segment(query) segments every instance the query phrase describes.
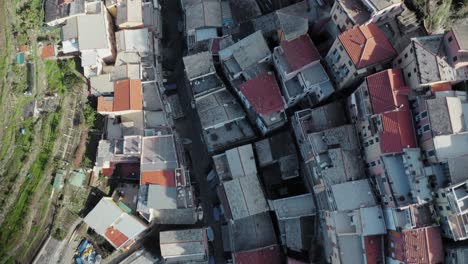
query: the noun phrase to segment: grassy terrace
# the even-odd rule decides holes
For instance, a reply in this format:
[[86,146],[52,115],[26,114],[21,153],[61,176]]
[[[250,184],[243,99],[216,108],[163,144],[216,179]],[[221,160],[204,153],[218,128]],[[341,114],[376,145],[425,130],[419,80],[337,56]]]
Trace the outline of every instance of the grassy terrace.
[[[73,100],[71,90],[81,84],[81,80],[76,74],[74,61],[44,61],[38,57],[37,39],[48,39],[40,29],[42,25],[42,0],[33,0],[23,1],[0,1],[0,112],[0,125],[3,126],[0,134],[0,263],[29,263],[35,251],[47,234],[47,229],[51,222],[53,211],[52,203],[56,198],[51,198],[52,190],[50,174],[55,168],[57,163],[55,159],[58,149],[57,144],[63,136],[63,128],[66,118],[71,110],[60,107]],[[26,67],[16,65],[13,58],[14,46],[28,44],[32,50],[28,60],[35,64],[35,89],[32,96],[23,95],[26,87]],[[31,101],[43,98],[46,93],[58,93],[58,110],[42,114],[37,118],[23,118],[24,107]],[[16,32],[16,37],[12,39],[12,32]],[[51,36],[52,32],[46,35]]]
[[31,178],[27,180],[22,184],[20,192],[13,206],[8,213],[4,221],[0,230],[0,256],[6,256],[8,252],[12,250],[13,247],[17,245],[18,241],[21,237],[21,231],[22,227],[25,223],[25,216],[28,212],[28,206],[31,202],[32,196],[36,193],[44,178],[44,171],[52,160],[51,158],[53,153],[54,145],[57,138],[58,127],[60,120],[60,112],[49,114],[46,119],[41,128],[44,133],[42,149],[38,156],[31,166],[30,170]]

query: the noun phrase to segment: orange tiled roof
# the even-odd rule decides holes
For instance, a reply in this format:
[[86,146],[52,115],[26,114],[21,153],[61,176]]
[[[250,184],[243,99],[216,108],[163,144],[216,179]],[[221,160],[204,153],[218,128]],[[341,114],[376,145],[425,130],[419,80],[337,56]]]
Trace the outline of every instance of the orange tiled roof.
[[150,184],[155,184],[163,186],[169,186],[174,187],[176,186],[175,177],[175,171],[173,170],[162,170],[158,171],[146,171],[142,172],[141,179],[141,185]]
[[41,54],[41,58],[49,58],[55,56],[55,52],[54,47],[53,45],[47,45],[42,48]]
[[405,85],[401,69],[389,69],[374,74],[367,77],[367,82],[373,114],[378,114],[397,109],[405,110],[409,110],[409,105],[408,96],[410,89]]
[[121,80],[114,83],[114,102],[113,111],[139,110],[143,110],[142,95],[142,89],[141,80]]
[[113,97],[109,97],[99,96],[98,98],[98,102],[97,111],[100,112],[112,112],[113,110]]
[[339,39],[341,43],[347,52],[357,69],[366,67],[389,59],[396,55],[396,53],[392,46],[384,34],[373,22],[367,25],[356,26],[340,34]]
[[124,244],[128,239],[130,239],[117,229],[112,226],[108,228],[105,233],[105,237],[110,241],[111,241],[113,245],[117,248],[118,248]]
[[448,82],[448,83],[435,84],[431,86],[431,88],[433,92],[446,91],[450,91],[452,90],[452,86],[451,83]]

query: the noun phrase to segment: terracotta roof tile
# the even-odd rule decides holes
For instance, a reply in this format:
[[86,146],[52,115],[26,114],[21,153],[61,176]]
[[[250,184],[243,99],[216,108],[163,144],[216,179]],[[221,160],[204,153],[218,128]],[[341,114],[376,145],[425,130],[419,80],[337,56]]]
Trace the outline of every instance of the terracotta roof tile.
[[267,115],[280,111],[284,109],[284,103],[276,79],[274,75],[269,73],[263,73],[252,79],[240,85],[239,89],[243,94],[258,114]]
[[41,58],[47,58],[54,57],[55,55],[55,50],[53,45],[46,45],[48,46],[44,46],[41,51]]
[[368,76],[366,80],[369,92],[370,100],[374,114],[378,114],[397,109],[404,110],[409,110],[409,105],[408,96],[410,89],[406,87],[404,81],[401,70],[397,69],[390,69]]
[[384,61],[391,58],[397,54],[384,34],[373,22],[367,25],[356,26],[346,31],[339,35],[339,39],[345,49],[356,67],[359,69]]
[[442,240],[439,227],[432,226],[434,227],[427,227],[416,229],[403,231],[404,241],[404,254],[405,258],[403,261],[410,263],[444,263],[444,252],[443,247]]
[[117,229],[116,229],[112,226],[106,230],[106,231],[104,235],[108,240],[112,242],[113,245],[117,248],[118,248],[123,245],[127,240],[128,242],[128,237],[126,236]]
[[114,90],[114,102],[113,111],[141,110],[143,109],[142,89],[141,80],[121,80],[116,82],[115,81]]
[[412,148],[417,147],[415,135],[412,120],[411,112],[406,110],[400,110],[388,112],[381,114],[383,130],[380,134],[380,145],[382,153],[398,153],[403,151],[403,148],[410,147]]
[[112,112],[113,110],[113,97],[109,97],[99,96],[98,98],[98,102],[97,111],[100,112]]
[[431,86],[431,90],[434,92],[445,91],[450,91],[452,90],[452,86],[451,83],[443,83],[439,84],[435,84]]
[[174,187],[176,186],[175,177],[175,171],[173,170],[162,170],[158,171],[146,171],[142,172],[141,179],[141,185],[150,184],[155,184],[163,186],[169,186]]
[[382,246],[382,236],[377,235],[375,236],[368,236],[364,237],[365,250],[366,258],[368,264],[372,264],[383,263]]
[[289,65],[293,71],[299,70],[306,65],[318,60],[320,60],[320,55],[314,44],[308,35],[304,33],[304,35],[289,41],[285,40],[281,41],[280,45],[285,55],[286,60]]
[[241,252],[234,254],[236,264],[281,264],[281,255],[280,250],[278,245],[272,245],[264,248]]

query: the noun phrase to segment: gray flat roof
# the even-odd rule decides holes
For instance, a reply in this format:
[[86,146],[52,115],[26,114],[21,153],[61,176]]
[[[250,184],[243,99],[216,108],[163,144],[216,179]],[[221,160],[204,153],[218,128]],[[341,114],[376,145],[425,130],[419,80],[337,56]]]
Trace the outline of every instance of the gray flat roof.
[[159,136],[143,137],[142,149],[141,164],[141,171],[160,170],[173,170],[179,167],[174,138],[173,135],[163,135]]
[[272,221],[270,216],[268,212],[258,214],[234,221],[231,225],[229,223],[230,235],[232,243],[232,252],[240,252],[273,245],[277,243],[277,241]]
[[62,40],[69,40],[78,38],[78,19],[77,17],[73,17],[66,20],[66,24],[62,26],[61,30],[62,32]]
[[364,171],[364,167],[362,162],[362,158],[360,155],[359,149],[351,150],[346,150],[339,148],[330,149],[318,157],[317,161],[318,165],[323,163],[332,167],[328,167],[318,169],[323,178],[328,182],[332,184],[337,184],[346,182],[351,180],[355,180],[365,178],[366,175]]
[[206,27],[222,27],[222,19],[221,4],[219,0],[182,0],[182,9],[184,10],[185,16],[186,30],[188,31]]
[[111,48],[108,45],[108,40],[106,20],[102,14],[90,14],[83,16],[77,16],[78,28],[78,32],[79,46],[80,50],[91,50]]
[[45,17],[45,22],[48,23],[58,19],[64,18],[75,15],[80,14],[85,14],[85,0],[74,0],[69,3],[65,3],[59,4],[59,0],[46,0],[44,5]]
[[307,33],[308,29],[308,20],[307,7],[305,1],[302,1],[296,4],[291,5],[281,9],[276,12],[279,25],[285,35],[285,40],[291,40],[299,36]]
[[306,194],[285,198],[273,200],[273,206],[277,216],[279,220],[295,218],[303,216],[316,215],[316,210],[313,195],[310,193]]
[[253,150],[251,144],[247,144],[239,147],[228,150],[225,152],[228,166],[229,166],[230,173],[232,178],[238,178],[246,176],[256,176],[257,172]]
[[139,234],[144,231],[147,227],[140,221],[135,217],[126,213],[124,213],[113,225],[114,227],[130,239],[134,238]]
[[191,80],[198,78],[205,75],[212,74],[216,72],[213,62],[213,58],[211,52],[202,52],[183,57],[184,67],[185,65],[185,71],[188,79]]
[[344,236],[337,236],[337,242],[339,250],[340,258],[343,264],[365,263],[364,258],[365,253],[363,249],[362,243],[362,239],[360,235],[348,235]]
[[92,94],[97,96],[110,94],[114,92],[114,84],[110,79],[110,74],[100,74],[102,75],[92,76],[90,78],[90,84],[91,88],[90,90]]
[[87,214],[83,221],[88,225],[97,233],[101,235],[105,234],[106,230],[124,213],[113,201],[110,197],[105,197],[100,200],[98,204],[94,207],[92,211]]
[[354,125],[349,124],[341,126],[324,130],[321,132],[317,132],[309,134],[308,137],[313,151],[315,155],[328,151],[331,148],[340,148],[345,151],[354,151],[358,155],[359,144]]
[[160,233],[160,241],[161,255],[167,260],[166,263],[185,263],[191,261],[204,260],[207,256],[207,243],[205,235],[205,229],[186,229],[188,230],[165,231]]
[[224,188],[228,203],[232,216],[234,220],[239,219],[260,213],[270,210],[264,196],[260,183],[256,175],[235,179],[223,183]]
[[219,125],[221,125],[237,119],[245,118],[245,113],[240,105],[230,92],[225,89],[220,89],[202,97],[196,99],[196,105],[202,126],[204,129]]
[[130,64],[118,65],[114,66],[111,72],[111,77],[109,78],[113,81],[124,80],[128,79],[132,80],[136,80],[141,79],[140,76],[140,69],[141,65],[138,63],[134,63],[136,64]]
[[367,179],[361,179],[363,180],[354,181],[333,185],[331,187],[335,202],[338,210],[353,210],[362,207],[367,207],[376,205],[376,201],[374,195],[372,191],[369,183]]
[[148,208],[155,209],[177,209],[177,191],[176,187],[165,186],[150,184],[148,187],[148,197],[147,204]]
[[468,50],[468,33],[467,35],[468,29],[468,24],[465,20],[465,22],[459,23],[454,24],[452,28],[453,31],[459,45],[462,50]]
[[444,96],[439,98],[428,99],[426,100],[427,110],[428,115],[430,121],[431,129],[435,135],[441,135],[452,134],[452,129],[449,110],[447,104],[447,100]]
[[226,88],[224,83],[219,77],[217,74],[211,74],[209,75],[191,82],[191,86],[194,96],[201,96],[209,93],[218,89]]
[[119,25],[126,22],[138,22],[143,23],[143,15],[142,0],[125,0],[121,2],[123,3],[117,5],[117,13],[116,24]]
[[360,208],[360,215],[361,219],[362,233],[364,236],[373,235],[381,235],[387,233],[384,216],[382,209],[379,205],[376,206]]
[[156,83],[143,83],[142,85],[143,97],[143,104],[144,110],[153,111],[158,111],[163,109],[163,106],[159,90]]
[[134,52],[147,53],[152,52],[152,48],[150,46],[149,35],[148,28],[142,28],[144,29],[123,30],[116,32],[116,44],[118,52]]
[[268,56],[271,56],[271,52],[260,30],[250,35],[245,38],[240,40],[232,45],[224,49],[219,51],[220,59],[223,60],[228,59],[232,55],[239,66],[241,70],[245,70],[250,67],[257,63],[262,59]]

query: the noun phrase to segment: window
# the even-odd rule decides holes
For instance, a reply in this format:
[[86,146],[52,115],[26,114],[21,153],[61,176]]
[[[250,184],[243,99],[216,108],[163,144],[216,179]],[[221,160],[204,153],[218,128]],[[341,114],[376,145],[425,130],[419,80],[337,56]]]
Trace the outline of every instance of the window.
[[376,165],[375,161],[373,161],[370,163],[371,167],[377,166]]
[[414,67],[414,73],[418,72],[417,71],[416,67],[415,69]]
[[427,111],[425,111],[420,114],[422,119],[427,117],[428,115]]
[[446,206],[446,210],[450,211],[451,207],[450,209],[450,206]]
[[446,196],[446,194],[445,193],[440,194],[443,195],[441,196],[445,198]]
[[374,140],[372,139],[370,140],[369,141],[369,145],[373,145],[374,144]]
[[407,75],[409,79],[411,76],[411,72],[407,72],[409,73]]
[[453,38],[451,35],[448,39],[448,42],[450,42],[454,39]]
[[400,59],[399,58],[397,62],[399,63],[397,64],[401,64],[402,60],[401,58]]
[[436,156],[435,155],[435,150],[431,150],[427,152],[427,156],[430,157]]
[[337,51],[337,49],[333,49],[335,50],[331,53],[334,55],[336,55]]
[[343,46],[340,45],[339,47],[340,51],[343,51],[344,50]]
[[404,56],[406,59],[408,56],[408,54],[406,52]]
[[377,142],[379,142],[379,137],[376,137],[375,140]]
[[457,56],[454,56],[453,59],[454,63],[455,62],[458,60]]
[[443,211],[443,207],[442,206],[438,206],[438,209],[442,211]]
[[336,22],[337,19],[337,15],[335,13],[333,17]]
[[349,66],[352,66],[353,65],[350,59],[348,62]]
[[410,48],[410,53],[413,53],[413,48]]
[[423,130],[425,132],[430,130],[430,128],[429,124],[425,124],[427,125],[424,125]]
[[438,198],[439,197],[438,193],[435,193],[435,198]]

